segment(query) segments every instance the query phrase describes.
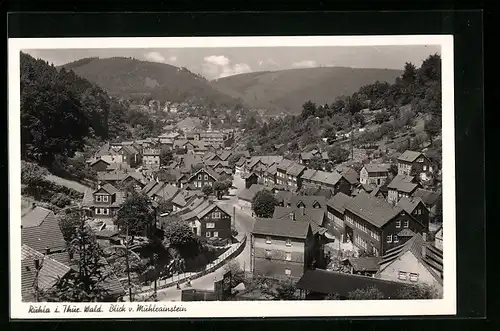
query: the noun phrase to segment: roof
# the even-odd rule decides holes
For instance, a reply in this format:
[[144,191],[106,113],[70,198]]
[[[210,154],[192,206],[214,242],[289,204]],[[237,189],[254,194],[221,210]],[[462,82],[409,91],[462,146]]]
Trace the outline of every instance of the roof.
[[399,214],[403,210],[399,207],[395,207],[386,201],[369,195],[363,192],[361,192],[345,205],[345,209],[350,211],[360,217],[379,228],[385,225],[389,221]]
[[397,234],[398,236],[399,237],[412,237],[416,234],[410,229],[406,228],[402,230]]
[[274,164],[273,165],[267,168],[266,171],[267,174],[274,175],[277,173],[277,166],[278,165]]
[[311,180],[314,175],[317,171],[318,170],[312,169],[306,169],[303,173],[301,177],[304,180]]
[[147,183],[141,191],[143,191],[141,192],[147,194],[159,183],[153,180]]
[[287,159],[282,159],[279,163],[277,168],[281,170],[286,170],[293,165],[296,164],[295,162]]
[[51,288],[62,278],[71,271],[70,267],[59,262],[53,259],[49,256],[47,256],[26,245],[22,245],[21,250],[22,263],[21,264],[22,269],[21,274],[22,296],[23,301],[34,301],[34,288],[37,270],[35,268],[35,259],[40,261],[41,268],[38,274],[38,287],[42,290],[47,290]]
[[297,163],[295,163],[290,166],[290,167],[287,168],[287,174],[293,176],[299,176],[306,168],[305,166]]
[[131,144],[132,145],[125,145],[123,146],[123,150],[129,153],[130,154],[137,154],[140,152],[138,151],[137,151],[135,147]]
[[202,121],[200,119],[193,117],[187,117],[176,124],[176,127],[181,129],[188,130],[192,130],[202,125]]
[[349,203],[352,199],[351,197],[341,192],[339,192],[333,197],[327,201],[327,205],[340,212],[341,213],[343,213],[345,209],[345,205]]
[[391,165],[389,164],[388,164],[369,163],[364,165],[365,170],[369,173],[373,173],[388,172],[390,168]]
[[[394,261],[397,260],[407,252],[411,252],[415,257],[421,261],[424,266],[434,277],[442,285],[443,261],[443,252],[430,243],[424,241],[421,234],[417,233],[408,241],[401,245],[388,250],[384,256],[382,256],[380,263],[380,272],[382,271]],[[425,246],[425,256],[423,256],[423,249]]]
[[157,196],[165,200],[169,200],[175,196],[178,193],[179,189],[177,186],[173,185],[170,185],[166,184],[168,185],[164,185],[158,190],[153,193],[153,196]]
[[241,199],[248,201],[252,201],[252,200],[256,194],[258,192],[262,190],[267,189],[264,185],[256,184],[254,184],[249,187],[251,188],[241,190],[238,195],[238,198]]
[[413,194],[413,197],[417,197],[421,198],[425,205],[428,206],[433,206],[439,198],[441,195],[440,193],[422,189],[418,188]]
[[256,218],[252,234],[275,236],[300,239],[306,239],[310,226],[309,222],[294,221],[287,218],[276,219],[272,218]]
[[351,257],[353,258],[348,258],[349,263],[350,263],[354,270],[355,271],[364,271],[375,272],[379,270],[379,267],[380,257],[356,257],[358,258]]
[[112,195],[120,191],[112,185],[108,183],[107,183],[103,185],[102,184],[101,189],[102,189],[106,191],[108,193]]
[[203,157],[203,159],[207,161],[211,160],[216,156],[218,156],[213,152],[207,152]]
[[[47,211],[45,208],[37,207],[30,211],[23,216],[21,220],[22,227],[21,232],[22,238],[21,242],[31,248],[44,253],[47,247],[52,251],[62,250],[66,248],[66,243],[59,226],[58,221],[55,215],[52,211]],[[25,228],[24,224],[28,224]]]
[[[96,204],[94,200],[94,193],[95,191],[89,188],[85,191],[84,196],[82,202],[82,206],[85,207],[100,206],[104,206],[101,204]],[[121,205],[125,200],[125,193],[118,190],[115,194],[115,201],[110,205],[105,205],[108,207],[117,207]]]
[[388,188],[402,192],[409,193],[413,192],[418,186],[418,184],[409,182],[395,181],[393,180],[388,186]]
[[325,211],[321,209],[313,208],[308,208],[286,207],[279,207],[279,206],[274,209],[273,218],[277,219],[281,219],[285,217],[290,217],[290,214],[293,213],[296,220],[299,221],[312,222],[321,227],[323,223],[325,215]]
[[229,151],[222,151],[218,156],[222,159],[220,160],[227,161],[227,159],[231,156],[231,152]]
[[253,172],[249,172],[251,173],[246,173],[241,175],[241,178],[246,180],[247,179],[253,176],[259,177]]
[[358,289],[362,289],[373,286],[383,293],[385,298],[396,298],[399,291],[407,285],[403,283],[384,280],[368,276],[355,275],[348,273],[328,271],[319,269],[312,270],[306,270],[304,274],[299,280],[295,286],[299,289],[306,290],[312,292],[327,294],[339,294],[340,296],[347,297],[349,293]]
[[115,171],[113,172],[98,172],[98,180],[105,181],[121,181],[131,177],[137,180],[142,183],[145,183],[146,181],[144,177],[140,172],[135,171],[127,172],[119,171]]
[[316,196],[296,195],[292,195],[285,201],[283,202],[288,203],[293,206],[297,206],[301,201],[305,206],[307,208],[311,208],[316,204],[314,203],[319,203],[321,208],[325,208],[326,206],[326,198],[323,196]]
[[412,150],[406,150],[404,153],[399,156],[397,160],[400,161],[409,162],[413,162],[419,157],[424,154],[420,152],[410,151]]
[[407,213],[412,214],[416,207],[421,203],[423,204],[422,200],[419,198],[409,198],[403,197],[398,201],[397,205],[407,212]]
[[209,167],[205,167],[198,170],[198,171],[188,178],[188,180],[190,180],[195,177],[201,172],[205,172],[206,173],[210,176],[216,181],[220,179],[220,175],[212,169]]
[[89,160],[90,167],[91,166],[93,166],[99,162],[101,162],[106,163],[108,166],[113,163],[111,163],[103,159],[101,155],[101,157]]
[[341,173],[342,177],[344,177],[349,183],[353,185],[359,183],[358,179],[359,177],[358,173],[353,169],[351,168],[345,168]]
[[235,164],[235,165],[240,167],[244,165],[246,162],[246,158],[242,156]]
[[314,174],[311,179],[313,181],[326,184],[333,185],[334,185],[339,181],[342,176],[337,172],[327,172],[319,170],[314,173]]
[[121,162],[123,163],[112,163],[107,166],[107,170],[115,171],[116,170],[130,170],[131,168],[129,164],[125,162]]
[[293,193],[289,191],[283,190],[284,191],[280,191],[276,192],[275,197],[276,200],[281,203],[281,202],[288,201],[293,195]]

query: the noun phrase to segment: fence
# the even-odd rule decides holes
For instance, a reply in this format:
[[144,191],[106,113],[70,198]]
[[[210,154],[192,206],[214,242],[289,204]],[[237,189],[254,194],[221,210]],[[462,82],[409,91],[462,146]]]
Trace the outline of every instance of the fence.
[[[242,241],[232,247],[221,255],[215,260],[207,265],[204,270],[194,273],[188,273],[175,275],[166,279],[161,279],[157,280],[157,290],[164,289],[176,285],[177,283],[181,283],[199,278],[216,270],[223,266],[227,260],[232,258],[240,254],[243,250],[246,244],[247,237],[246,234]],[[148,292],[154,291],[154,284],[146,286],[135,292],[135,295],[141,294],[145,294]]]

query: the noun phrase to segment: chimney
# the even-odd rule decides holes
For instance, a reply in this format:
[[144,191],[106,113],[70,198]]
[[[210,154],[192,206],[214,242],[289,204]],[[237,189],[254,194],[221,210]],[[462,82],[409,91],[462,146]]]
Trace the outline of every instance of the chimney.
[[422,236],[424,242],[427,242],[427,233],[423,233]]
[[97,185],[97,190],[100,190],[101,188],[101,184],[99,181]]
[[292,212],[289,214],[289,218],[293,221],[295,221],[295,216],[294,212]]
[[36,270],[39,270],[40,266],[40,262],[39,259],[35,259],[34,262],[34,266]]
[[422,253],[421,251],[422,258],[424,258],[425,260],[426,256],[426,248],[425,244],[423,245],[422,246]]
[[36,208],[36,203],[34,202],[32,202],[31,208],[34,209]]
[[46,255],[49,255],[50,253],[50,248],[48,247],[46,247],[45,250]]
[[305,215],[305,209],[303,206],[301,209],[302,215]]

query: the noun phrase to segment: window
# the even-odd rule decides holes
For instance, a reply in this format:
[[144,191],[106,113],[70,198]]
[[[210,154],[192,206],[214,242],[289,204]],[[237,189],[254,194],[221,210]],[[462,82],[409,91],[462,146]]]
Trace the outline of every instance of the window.
[[216,231],[213,232],[213,237],[218,238],[218,232]]
[[216,219],[220,219],[221,217],[221,213],[219,212],[213,212],[212,215],[212,217]]
[[289,252],[285,253],[285,260],[287,261],[291,261],[291,253],[287,253]]
[[387,243],[392,243],[392,236],[390,235],[389,234],[386,238]]
[[200,180],[202,179],[202,175],[200,173],[198,176],[199,181]]
[[427,170],[427,166],[425,165],[423,165],[423,171],[426,171]]
[[396,223],[396,228],[401,228],[401,222],[399,219]]
[[289,269],[285,269],[285,275],[290,276],[291,276],[291,270]]
[[95,214],[98,215],[100,214],[100,208],[96,208],[95,210]]
[[97,202],[101,202],[101,197],[103,196],[97,195],[95,197],[95,201]]
[[206,236],[207,238],[211,237],[211,232],[206,232]]
[[204,177],[205,180],[208,180],[208,175],[205,174]]
[[210,229],[215,228],[215,223],[206,223],[206,228]]
[[266,244],[271,244],[271,237],[266,237]]
[[401,280],[407,280],[407,273],[405,272],[399,271],[398,278]]
[[266,250],[265,255],[265,256],[267,259],[271,259],[272,254],[270,250]]
[[108,198],[110,197],[106,196],[102,196],[102,201],[104,202],[108,202],[109,201]]
[[287,239],[286,242],[286,246],[290,247],[291,245],[292,247],[292,243],[291,239]]
[[410,273],[409,277],[410,281],[415,282],[419,281],[418,280],[418,274],[414,273]]
[[393,241],[394,243],[398,243],[399,241],[399,239],[397,235],[395,233],[393,236]]
[[404,222],[404,228],[408,228],[409,226],[409,222],[410,221],[406,220]]

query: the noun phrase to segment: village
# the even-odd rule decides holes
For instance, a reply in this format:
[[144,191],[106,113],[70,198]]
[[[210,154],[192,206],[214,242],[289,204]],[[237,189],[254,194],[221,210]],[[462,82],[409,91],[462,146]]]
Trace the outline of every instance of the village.
[[[325,151],[315,149],[302,152],[294,160],[282,155],[287,146],[276,145],[273,155],[257,155],[240,142],[245,133],[242,129],[213,129],[210,120],[206,128],[198,118],[186,117],[165,128],[161,135],[139,140],[106,142],[86,162],[86,167],[96,175],[74,207],[82,212],[85,223],[90,226],[104,252],[106,301],[257,300],[280,299],[345,299],[362,290],[375,288],[380,298],[400,298],[405,289],[420,285],[430,287],[439,298],[443,292],[442,196],[439,182],[440,170],[422,150],[390,151],[395,162],[385,163],[375,158],[363,163],[361,169],[352,167],[349,162],[334,163]],[[37,300],[39,288],[52,288],[62,278],[74,271],[71,262],[78,258],[68,250],[55,213],[41,205],[34,203],[22,211],[23,296],[25,300]],[[138,196],[146,199],[151,212],[143,231],[131,237],[118,218],[133,205],[125,203]],[[201,244],[193,254],[186,246],[193,237]],[[321,169],[309,167],[312,160],[322,163]],[[352,149],[350,160],[362,149]],[[39,283],[34,290],[34,278]]]

